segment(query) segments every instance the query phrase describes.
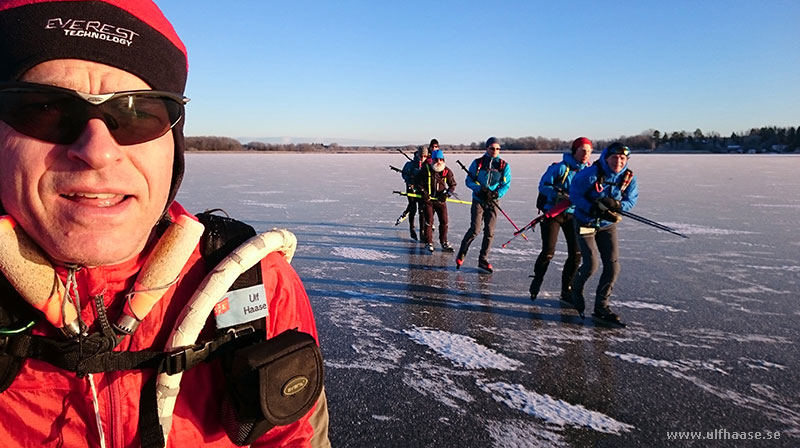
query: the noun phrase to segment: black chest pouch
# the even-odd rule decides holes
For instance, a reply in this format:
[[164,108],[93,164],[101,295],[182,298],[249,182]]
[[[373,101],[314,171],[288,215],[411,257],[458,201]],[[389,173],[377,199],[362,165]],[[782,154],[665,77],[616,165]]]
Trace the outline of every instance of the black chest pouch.
[[288,330],[276,336],[232,351],[223,356],[222,366],[225,373],[227,393],[221,409],[222,424],[231,441],[237,445],[249,445],[273,427],[287,425],[303,417],[315,404],[321,392],[323,384],[323,363],[319,347],[311,335],[294,330]]

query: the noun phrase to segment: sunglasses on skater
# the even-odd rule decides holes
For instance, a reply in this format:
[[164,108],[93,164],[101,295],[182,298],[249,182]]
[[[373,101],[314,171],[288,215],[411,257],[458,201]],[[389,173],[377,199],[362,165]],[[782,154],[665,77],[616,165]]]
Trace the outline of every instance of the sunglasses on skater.
[[89,120],[95,118],[102,120],[117,143],[124,146],[143,143],[163,136],[183,118],[185,105],[190,99],[174,93],[150,90],[137,90],[96,94],[91,94],[49,85],[21,82],[0,83],[0,119],[16,131],[30,137],[56,144],[71,144],[82,134]]

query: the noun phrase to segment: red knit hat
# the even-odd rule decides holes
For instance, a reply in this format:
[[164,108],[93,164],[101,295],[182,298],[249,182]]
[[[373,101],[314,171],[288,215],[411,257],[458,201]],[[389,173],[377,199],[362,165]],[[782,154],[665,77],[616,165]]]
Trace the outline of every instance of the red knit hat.
[[580,137],[576,139],[572,143],[571,147],[571,151],[574,156],[575,153],[582,145],[587,144],[591,147],[593,148],[593,146],[592,141],[585,137]]
[[[0,0],[0,81],[15,81],[29,69],[42,62],[58,59],[78,59],[98,62],[124,70],[141,78],[153,89],[183,94],[186,82],[188,69],[186,50],[172,26],[157,6],[150,0]],[[167,207],[174,198],[184,173],[184,154],[183,119],[173,129],[175,152],[172,185]]]

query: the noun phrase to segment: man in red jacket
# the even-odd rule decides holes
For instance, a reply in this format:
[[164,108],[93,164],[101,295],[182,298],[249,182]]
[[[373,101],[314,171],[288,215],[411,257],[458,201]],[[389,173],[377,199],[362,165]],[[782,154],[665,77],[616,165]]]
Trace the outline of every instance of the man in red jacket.
[[[153,434],[152,428],[140,427],[150,395],[143,392],[160,371],[154,368],[94,370],[86,367],[105,352],[163,351],[183,310],[209,271],[199,245],[193,249],[177,278],[145,316],[136,315],[136,332],[120,333],[109,325],[130,303],[130,294],[141,292],[137,276],[164,233],[164,223],[196,218],[174,201],[184,170],[184,91],[187,73],[186,49],[169,22],[151,0],[54,1],[50,0],[0,0],[0,181],[0,214],[10,216],[44,256],[43,264],[54,266],[57,284],[66,284],[63,304],[55,308],[66,324],[68,307],[74,306],[78,331],[69,341],[39,313],[34,316],[28,338],[64,342],[65,352],[74,347],[73,371],[48,361],[48,356],[24,357],[13,336],[21,317],[34,309],[26,303],[8,298],[17,294],[2,277],[0,283],[3,300],[0,315],[0,431],[2,446],[118,447],[158,445],[143,434]],[[232,446],[218,414],[226,392],[222,363],[214,359],[184,371],[166,440],[169,446]],[[266,337],[294,328],[318,338],[309,299],[297,274],[279,253],[271,253],[257,264],[266,297]],[[329,446],[327,435],[328,415],[323,391],[313,408],[295,422],[268,429],[252,446]],[[88,354],[90,339],[101,332],[117,344]]]

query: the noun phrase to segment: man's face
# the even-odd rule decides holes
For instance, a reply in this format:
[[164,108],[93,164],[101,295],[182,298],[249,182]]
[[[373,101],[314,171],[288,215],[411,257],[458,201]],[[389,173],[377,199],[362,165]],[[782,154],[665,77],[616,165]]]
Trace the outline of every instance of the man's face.
[[591,154],[593,150],[592,146],[588,144],[582,144],[576,151],[574,157],[576,161],[582,164],[585,164],[589,162]]
[[499,143],[495,143],[488,147],[487,147],[486,151],[489,156],[493,158],[499,156],[501,147]]
[[[163,212],[170,188],[174,153],[172,131],[154,140],[135,145],[121,146],[113,139],[104,123],[98,119],[90,119],[77,141],[67,145],[49,143],[21,134],[0,120],[0,199],[7,213],[19,222],[27,233],[56,261],[91,266],[115,264],[131,259],[143,249],[154,226]],[[133,74],[102,64],[79,60],[53,60],[36,65],[22,76],[21,81],[53,85],[88,93],[107,93],[117,91],[151,89],[145,82]]]
[[420,151],[420,160],[424,161],[425,160],[428,158],[429,154],[428,149],[426,148],[422,148]]
[[606,157],[606,161],[609,167],[614,173],[618,173],[623,170],[627,162],[627,157],[623,154],[612,154]]

